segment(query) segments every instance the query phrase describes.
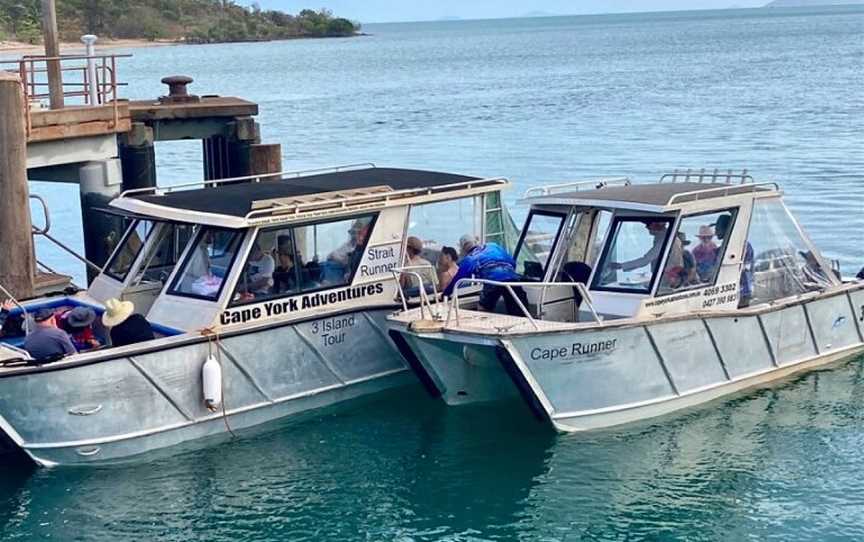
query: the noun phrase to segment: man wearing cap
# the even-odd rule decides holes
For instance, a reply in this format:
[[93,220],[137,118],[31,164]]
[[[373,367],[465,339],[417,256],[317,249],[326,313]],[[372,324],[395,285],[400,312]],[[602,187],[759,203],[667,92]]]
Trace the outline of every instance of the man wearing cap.
[[53,309],[45,308],[39,310],[34,314],[35,328],[25,339],[24,348],[35,361],[52,361],[77,352],[68,335],[57,327]]
[[[491,242],[482,245],[478,244],[476,237],[472,235],[464,235],[460,240],[460,251],[462,255],[457,272],[444,291],[444,296],[451,296],[458,282],[462,279],[471,277],[502,282],[519,282],[522,278],[516,271],[516,263],[514,259],[503,247]],[[507,291],[504,287],[484,284],[481,292],[479,301],[481,308],[490,312],[494,310],[500,297]],[[504,295],[508,314],[519,316],[525,315],[510,295]],[[519,287],[513,287],[513,290],[524,306],[527,302],[524,290]]]

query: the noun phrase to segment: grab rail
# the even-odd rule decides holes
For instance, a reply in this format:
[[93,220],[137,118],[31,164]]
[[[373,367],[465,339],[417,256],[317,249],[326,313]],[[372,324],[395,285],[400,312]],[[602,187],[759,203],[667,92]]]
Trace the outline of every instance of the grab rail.
[[732,184],[732,179],[740,180],[740,184],[745,184],[754,182],[753,177],[747,173],[748,169],[743,169],[741,173],[733,173],[731,169],[724,173],[720,172],[719,168],[715,168],[712,172],[706,172],[706,168],[702,168],[698,172],[692,169],[688,169],[683,172],[676,169],[671,173],[663,174],[658,182],[662,183],[667,180],[673,183],[678,182],[678,178],[683,177],[683,182],[695,182],[700,183],[707,182],[716,182],[725,178],[725,184]]
[[523,194],[522,199],[526,199],[536,197],[546,196],[572,189],[578,190],[586,186],[590,186],[594,189],[601,189],[610,186],[630,186],[632,183],[629,177],[600,177],[600,178],[557,184],[546,185],[527,189]]
[[[769,187],[774,191],[780,191],[779,185],[775,182],[765,182],[761,183],[752,183],[745,186],[739,185],[732,185],[708,189],[689,191],[673,195],[666,204],[667,207],[678,203],[684,203],[678,201],[687,198],[693,198],[685,201],[699,201],[703,195],[708,194],[713,195],[718,192],[723,196],[745,194],[759,191],[760,188]],[[731,195],[730,191],[735,191]]]
[[377,167],[374,163],[369,162],[329,167],[256,174],[236,177],[207,180],[198,181],[174,185],[167,187],[148,187],[125,190],[116,199],[120,199],[135,195],[140,195],[152,192],[155,195],[161,195],[168,194],[181,189],[196,187],[205,188],[209,186],[225,183],[233,183],[247,180],[251,183],[259,183],[262,178],[283,177],[297,177],[308,174],[316,174],[332,172],[337,172],[356,169],[369,169]]
[[348,209],[353,205],[359,205],[365,203],[381,203],[386,204],[395,198],[405,198],[415,195],[431,195],[438,192],[443,192],[459,188],[470,189],[480,185],[506,184],[510,181],[503,177],[492,177],[428,187],[406,189],[349,196],[335,196],[331,199],[319,201],[286,204],[272,201],[273,207],[253,210],[245,215],[245,220],[252,220],[260,215],[265,216],[276,213],[283,215],[290,214],[297,216],[301,215],[304,211],[311,212],[318,210],[325,210],[329,207],[336,206],[338,210]]
[[43,209],[44,219],[44,227],[40,228],[31,224],[31,232],[33,236],[41,236],[47,239],[64,251],[68,253],[92,269],[100,273],[102,272],[102,268],[79,254],[51,235],[49,233],[51,226],[50,214],[46,201],[39,195],[32,194],[28,197],[38,201]]
[[602,319],[596,311],[589,292],[583,283],[579,282],[503,282],[485,279],[471,278],[462,278],[455,284],[454,295],[449,306],[445,325],[449,325],[451,312],[455,313],[456,325],[460,325],[459,305],[460,307],[459,288],[464,284],[479,284],[502,287],[506,289],[535,330],[540,330],[536,320],[522,302],[515,294],[513,287],[532,288],[543,288],[541,299],[545,297],[545,291],[550,287],[574,287],[578,290],[596,323],[603,323]]
[[[415,277],[418,281],[419,295],[421,302],[420,307],[421,315],[421,319],[425,319],[424,304],[427,306],[431,317],[438,319],[441,317],[440,312],[433,310],[433,307],[429,300],[422,277],[418,270],[428,269],[432,269],[434,274],[435,268],[430,264],[423,265],[396,267],[391,270],[398,289],[404,312],[408,311],[407,299],[400,280],[400,275],[405,274]],[[435,282],[432,283],[433,297],[437,306],[439,295]]]

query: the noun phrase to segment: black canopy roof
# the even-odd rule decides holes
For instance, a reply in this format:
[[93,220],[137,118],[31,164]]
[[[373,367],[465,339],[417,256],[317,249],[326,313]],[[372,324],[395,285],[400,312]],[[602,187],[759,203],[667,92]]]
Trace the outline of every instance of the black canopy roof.
[[286,179],[276,179],[254,183],[246,182],[189,190],[180,190],[160,195],[142,195],[133,197],[146,203],[183,210],[244,218],[253,208],[253,203],[259,201],[381,186],[385,185],[395,190],[429,188],[476,180],[481,178],[432,171],[386,168],[367,168],[318,174]]

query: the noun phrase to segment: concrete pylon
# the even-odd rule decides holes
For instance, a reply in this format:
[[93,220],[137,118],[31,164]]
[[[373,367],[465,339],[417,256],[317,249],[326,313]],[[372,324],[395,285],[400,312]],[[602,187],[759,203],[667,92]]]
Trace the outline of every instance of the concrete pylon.
[[32,236],[26,163],[27,156],[24,99],[21,82],[18,76],[0,70],[0,147],[0,221],[0,283],[17,298],[22,299],[33,297],[34,291],[35,261]]

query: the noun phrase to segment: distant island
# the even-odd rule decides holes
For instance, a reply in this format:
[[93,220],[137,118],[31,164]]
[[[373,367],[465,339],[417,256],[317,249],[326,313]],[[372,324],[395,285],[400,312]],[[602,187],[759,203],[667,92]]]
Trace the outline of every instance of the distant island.
[[[304,10],[294,15],[275,10],[262,10],[256,6],[248,8],[228,0],[56,0],[60,39],[75,41],[83,34],[95,34],[101,37],[117,39],[142,39],[152,41],[174,41],[190,43],[204,43],[258,41],[299,38],[347,37],[357,35],[361,29],[359,24],[344,18],[336,17],[328,10]],[[40,0],[0,0],[0,41],[11,40],[35,44],[41,41],[40,18]]]
[[763,7],[795,7],[818,6],[841,5],[851,5],[864,4],[864,0],[773,0]]

